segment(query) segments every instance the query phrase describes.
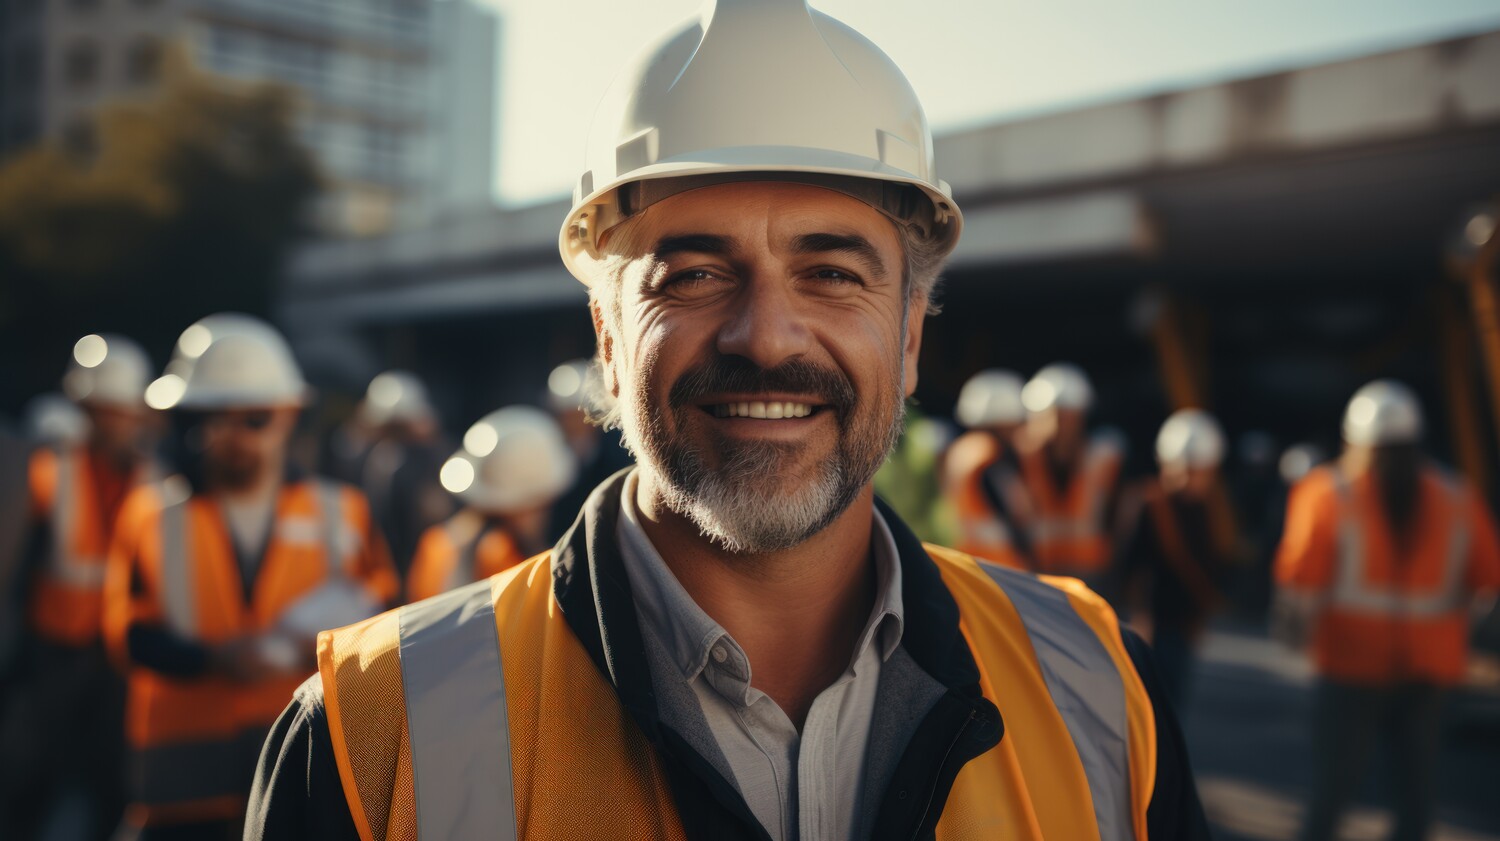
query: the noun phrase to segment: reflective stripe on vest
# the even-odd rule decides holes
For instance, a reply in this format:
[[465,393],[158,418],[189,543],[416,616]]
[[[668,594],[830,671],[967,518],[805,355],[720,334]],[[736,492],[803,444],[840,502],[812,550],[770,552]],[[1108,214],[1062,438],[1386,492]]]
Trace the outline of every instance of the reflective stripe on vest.
[[1471,540],[1471,535],[1458,488],[1445,478],[1441,481],[1452,516],[1440,581],[1434,589],[1417,593],[1403,592],[1392,585],[1373,585],[1366,582],[1364,575],[1367,555],[1365,526],[1353,509],[1353,493],[1347,476],[1336,467],[1333,471],[1333,484],[1341,507],[1338,526],[1338,562],[1335,579],[1325,604],[1344,613],[1431,619],[1459,610],[1463,603],[1462,583]]
[[[417,831],[419,838],[516,837],[517,822],[506,694],[490,580],[486,580],[398,610],[400,668],[411,754]],[[1121,674],[1104,643],[1073,606],[1067,593],[1022,572],[979,564],[1014,606],[1031,641],[1047,690],[1069,733],[1086,777],[1101,841],[1127,841],[1135,838],[1127,702]]]
[[[185,495],[179,499],[165,503],[160,513],[161,559],[160,570],[165,612],[168,625],[177,633],[191,638],[197,635],[197,598],[195,592],[195,567],[191,553],[191,519],[188,514],[191,497]],[[318,481],[314,489],[322,539],[325,574],[329,579],[345,579],[347,575],[344,569],[342,499],[342,488],[334,482]]]
[[488,581],[481,581],[444,595],[401,608],[398,613],[400,662],[410,738],[418,833],[420,838],[496,838],[513,841],[517,838],[508,717],[492,591]]
[[1071,735],[1088,780],[1101,841],[1134,838],[1131,797],[1127,703],[1120,674],[1101,640],[1074,608],[1066,593],[1024,573],[981,563],[981,567],[1004,592],[1020,616],[1038,660],[1048,690]]
[[[1062,489],[1050,488],[1050,475],[1044,462],[1033,469],[1034,480],[1045,482],[1047,486],[1034,493],[1033,516],[1029,529],[1032,541],[1046,551],[1051,550],[1044,544],[1101,539],[1104,534],[1104,516],[1108,501],[1108,477],[1117,470],[1118,454],[1112,445],[1095,440],[1089,446],[1077,481],[1082,483],[1078,497],[1074,498],[1072,486]],[[1031,455],[1033,459],[1045,459],[1041,453]]]
[[56,480],[51,517],[52,535],[52,550],[46,569],[48,577],[65,586],[81,589],[96,590],[102,587],[105,574],[104,558],[97,556],[79,556],[76,552],[77,538],[82,516],[80,494],[82,489],[78,474],[86,465],[76,451],[64,451],[57,454]]

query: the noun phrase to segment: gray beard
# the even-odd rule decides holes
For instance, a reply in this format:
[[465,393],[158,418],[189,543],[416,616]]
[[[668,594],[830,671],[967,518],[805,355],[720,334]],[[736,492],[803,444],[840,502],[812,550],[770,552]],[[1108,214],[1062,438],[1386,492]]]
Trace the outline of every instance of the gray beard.
[[[692,445],[667,440],[669,434],[658,418],[645,407],[644,395],[629,405],[622,418],[622,436],[642,467],[661,481],[655,483],[667,508],[694,523],[702,535],[730,554],[757,555],[789,550],[820,532],[842,515],[871,481],[899,439],[904,425],[905,401],[898,398],[877,409],[878,415],[840,430],[838,446],[816,469],[811,481],[784,475],[782,464],[796,455],[802,445],[773,442],[740,443],[718,442],[723,463],[717,470],[706,467],[702,453]],[[687,407],[680,412],[699,411]]]

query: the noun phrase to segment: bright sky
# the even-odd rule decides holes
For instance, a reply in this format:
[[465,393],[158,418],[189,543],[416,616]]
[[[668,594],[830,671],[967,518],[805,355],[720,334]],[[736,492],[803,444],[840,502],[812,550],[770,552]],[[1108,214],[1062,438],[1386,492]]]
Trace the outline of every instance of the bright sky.
[[[881,46],[909,76],[936,131],[1018,114],[1195,85],[1387,49],[1500,26],[1500,3],[1495,0],[1160,0],[923,0],[813,0],[813,6],[847,23]],[[581,166],[585,134],[595,107],[618,68],[659,33],[698,12],[700,0],[480,0],[503,11],[497,192],[503,204],[521,203],[567,194]]]

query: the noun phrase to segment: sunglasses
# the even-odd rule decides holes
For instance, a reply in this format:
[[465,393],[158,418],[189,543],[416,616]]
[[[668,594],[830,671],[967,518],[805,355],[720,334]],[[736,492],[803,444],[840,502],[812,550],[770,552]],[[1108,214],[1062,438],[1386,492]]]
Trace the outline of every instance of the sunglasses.
[[267,410],[250,411],[218,414],[212,415],[206,419],[205,426],[217,429],[228,429],[232,428],[255,432],[263,431],[271,425],[274,419],[274,412]]

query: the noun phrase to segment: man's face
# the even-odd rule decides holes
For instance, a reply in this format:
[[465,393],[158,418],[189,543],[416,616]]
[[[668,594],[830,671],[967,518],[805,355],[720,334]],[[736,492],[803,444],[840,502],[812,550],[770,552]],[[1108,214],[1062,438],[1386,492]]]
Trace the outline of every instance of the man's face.
[[90,420],[92,441],[95,447],[112,456],[123,459],[132,458],[140,455],[147,428],[147,420],[144,408],[138,410],[99,405],[85,405],[85,410]]
[[858,200],[812,186],[748,182],[698,189],[664,200],[643,212],[629,238],[637,246],[621,275],[619,292],[622,317],[617,337],[611,319],[596,312],[606,359],[606,381],[621,403],[623,431],[639,462],[669,508],[690,520],[723,549],[741,554],[779,551],[799,544],[834,521],[864,490],[899,436],[905,400],[915,388],[923,306],[907,307],[903,249],[892,221]]
[[267,470],[278,468],[285,455],[287,443],[295,427],[297,410],[290,408],[232,409],[210,414],[203,420],[204,466],[209,482],[216,488],[233,491],[247,488],[263,477]]

